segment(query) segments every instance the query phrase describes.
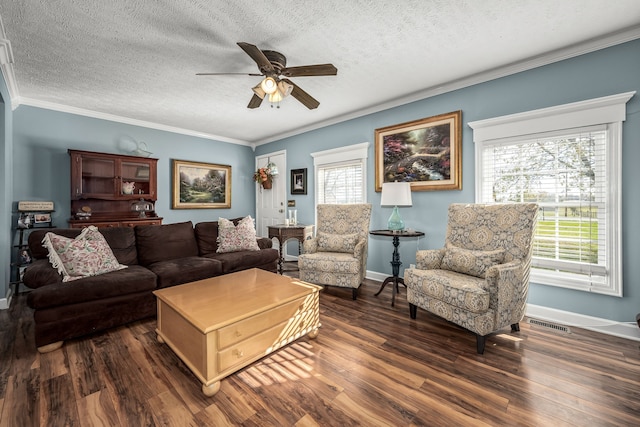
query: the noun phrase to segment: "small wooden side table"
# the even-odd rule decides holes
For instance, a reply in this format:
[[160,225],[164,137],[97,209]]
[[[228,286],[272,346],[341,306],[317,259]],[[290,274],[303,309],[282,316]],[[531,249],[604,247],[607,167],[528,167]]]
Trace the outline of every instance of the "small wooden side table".
[[284,257],[283,254],[283,247],[286,241],[293,238],[298,240],[299,248],[301,253],[301,246],[304,241],[313,237],[314,225],[304,225],[300,224],[294,225],[277,224],[268,226],[268,238],[277,238],[279,242],[279,248],[278,271],[282,276],[283,270]]
[[375,296],[379,295],[388,283],[392,283],[392,301],[391,305],[394,306],[396,293],[399,292],[399,284],[405,285],[403,278],[399,277],[399,269],[402,264],[398,251],[399,241],[400,237],[417,237],[424,236],[424,232],[416,231],[408,231],[404,230],[400,231],[384,230],[375,230],[370,232],[371,235],[375,235],[388,237],[392,237],[394,249],[391,262],[393,275],[385,279]]

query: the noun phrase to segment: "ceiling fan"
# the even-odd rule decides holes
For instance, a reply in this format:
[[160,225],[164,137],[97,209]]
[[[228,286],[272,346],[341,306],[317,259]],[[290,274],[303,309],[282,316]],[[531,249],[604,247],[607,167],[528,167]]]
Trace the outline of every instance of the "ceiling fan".
[[293,82],[288,77],[322,76],[337,75],[337,68],[331,64],[322,64],[291,67],[286,67],[286,57],[281,53],[270,50],[261,50],[254,45],[244,42],[236,43],[257,63],[260,73],[199,73],[195,75],[236,75],[265,76],[260,84],[252,88],[254,94],[247,107],[252,109],[260,106],[266,96],[272,104],[277,103],[290,94],[308,108],[313,110],[319,106],[319,102]]

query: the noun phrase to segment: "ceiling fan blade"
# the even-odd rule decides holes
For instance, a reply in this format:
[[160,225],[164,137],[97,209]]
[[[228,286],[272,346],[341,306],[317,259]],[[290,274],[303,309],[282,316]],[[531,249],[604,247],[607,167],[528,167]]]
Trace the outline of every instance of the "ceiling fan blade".
[[261,105],[262,101],[262,97],[261,99],[258,95],[254,94],[249,103],[247,107],[248,108],[252,109],[257,108]]
[[314,98],[290,80],[288,79],[281,79],[285,82],[293,86],[293,91],[292,89],[291,95],[304,105],[309,109],[314,109],[318,107],[320,103]]
[[262,74],[254,73],[196,73],[196,75],[201,76],[215,76],[232,75],[236,75],[255,76],[262,76]]
[[244,42],[238,42],[237,44],[256,62],[261,72],[270,73],[274,72],[274,67],[265,55],[259,48],[254,45]]
[[316,65],[311,65],[285,68],[281,70],[281,74],[287,77],[319,76],[337,75],[337,68],[332,64],[320,64]]

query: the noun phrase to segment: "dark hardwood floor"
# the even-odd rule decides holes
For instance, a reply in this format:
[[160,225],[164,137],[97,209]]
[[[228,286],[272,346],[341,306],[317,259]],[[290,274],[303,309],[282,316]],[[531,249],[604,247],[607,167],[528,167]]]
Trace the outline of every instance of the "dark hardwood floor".
[[349,426],[461,426],[465,425],[548,426],[640,426],[640,343],[573,328],[568,334],[522,322],[519,333],[511,333],[509,327],[489,337],[484,355],[477,355],[474,335],[419,309],[417,320],[410,320],[404,287],[394,307],[390,307],[391,291],[388,287],[379,297],[373,297],[380,283],[367,281],[356,301],[351,301],[351,290],[329,289],[322,292],[320,302],[322,328],[316,339],[303,338],[223,380],[220,392],[209,399],[202,394],[200,383],[167,346],[156,342],[155,318],[64,343],[63,348],[41,356],[34,348],[32,311],[26,306],[26,294],[17,295],[10,309],[0,312],[0,426]]

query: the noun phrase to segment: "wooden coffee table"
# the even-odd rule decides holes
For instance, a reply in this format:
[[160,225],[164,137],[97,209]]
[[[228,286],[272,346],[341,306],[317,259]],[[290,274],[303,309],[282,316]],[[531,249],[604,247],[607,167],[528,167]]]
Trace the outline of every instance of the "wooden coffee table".
[[157,334],[159,342],[166,342],[202,383],[202,390],[205,395],[212,396],[219,391],[220,380],[306,334],[312,339],[317,336],[319,326],[319,291],[321,287],[259,269],[252,269],[154,291],[158,303]]

